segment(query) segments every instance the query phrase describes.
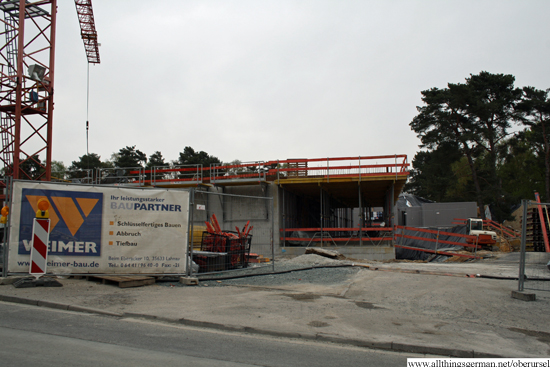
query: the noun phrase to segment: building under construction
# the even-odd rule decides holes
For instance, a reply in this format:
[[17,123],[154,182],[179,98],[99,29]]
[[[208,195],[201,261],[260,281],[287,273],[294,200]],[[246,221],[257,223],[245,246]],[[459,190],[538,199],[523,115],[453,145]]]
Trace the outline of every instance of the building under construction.
[[[170,167],[102,169],[98,171],[83,172],[78,182],[143,187],[194,188],[196,194],[207,193],[273,198],[272,214],[266,209],[264,214],[255,214],[254,231],[262,230],[262,226],[273,227],[276,233],[272,236],[275,249],[280,250],[284,249],[287,254],[301,254],[307,246],[319,246],[337,248],[343,253],[359,258],[386,259],[394,257],[393,241],[394,209],[395,203],[408,177],[407,155],[388,155],[384,156],[369,156],[309,159],[292,159],[242,163],[230,165],[213,165],[206,167],[195,165]],[[234,228],[229,215],[224,214],[230,210],[236,210],[234,205],[224,204],[223,200],[211,200],[196,201],[204,211],[201,218],[195,215],[195,224],[200,225],[214,212],[225,213],[219,218],[221,227]],[[245,204],[240,204],[240,211],[253,211]]]

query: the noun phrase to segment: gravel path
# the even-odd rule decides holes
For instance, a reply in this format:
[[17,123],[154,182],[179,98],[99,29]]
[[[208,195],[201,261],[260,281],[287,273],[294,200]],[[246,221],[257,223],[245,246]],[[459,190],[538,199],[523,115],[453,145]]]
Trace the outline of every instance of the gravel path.
[[[314,254],[309,254],[296,257],[289,260],[282,260],[275,262],[275,267],[271,264],[266,265],[252,264],[247,268],[222,273],[202,274],[198,274],[199,281],[201,286],[218,286],[241,285],[266,286],[266,287],[293,284],[337,284],[345,282],[357,274],[360,268],[351,267],[352,261],[346,261],[334,260]],[[178,282],[165,282],[157,284],[168,286],[183,286]]]

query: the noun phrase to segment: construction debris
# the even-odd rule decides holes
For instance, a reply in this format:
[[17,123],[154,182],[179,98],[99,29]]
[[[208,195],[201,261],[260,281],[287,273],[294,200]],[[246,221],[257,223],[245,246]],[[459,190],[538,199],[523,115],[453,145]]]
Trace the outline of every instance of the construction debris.
[[314,254],[318,255],[332,259],[342,260],[345,259],[345,256],[340,254],[339,252],[333,250],[329,250],[320,248],[308,248],[305,250],[305,254]]
[[180,277],[179,282],[180,283],[181,283],[188,286],[195,285],[199,285],[199,281],[197,278],[191,277]]
[[536,299],[536,294],[532,293],[528,293],[516,291],[512,291],[511,294],[512,298],[513,298],[525,301],[535,301]]
[[11,284],[16,288],[30,288],[39,286],[44,287],[62,287],[61,283],[54,279],[46,277],[43,277],[39,279],[32,277],[23,278],[19,279]]

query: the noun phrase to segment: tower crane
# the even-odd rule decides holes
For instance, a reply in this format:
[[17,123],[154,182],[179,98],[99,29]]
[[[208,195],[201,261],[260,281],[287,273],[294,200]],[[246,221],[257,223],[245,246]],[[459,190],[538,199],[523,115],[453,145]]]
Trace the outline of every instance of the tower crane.
[[[0,34],[5,36],[5,43],[0,49],[0,138],[2,142],[0,153],[0,160],[3,164],[3,175],[18,179],[51,181],[52,129],[54,102],[54,78],[57,0],[0,0],[0,10],[4,15],[4,20],[0,19]],[[76,8],[88,63],[98,64],[100,60],[91,0],[75,0]],[[40,160],[39,155],[45,156],[45,161]]]

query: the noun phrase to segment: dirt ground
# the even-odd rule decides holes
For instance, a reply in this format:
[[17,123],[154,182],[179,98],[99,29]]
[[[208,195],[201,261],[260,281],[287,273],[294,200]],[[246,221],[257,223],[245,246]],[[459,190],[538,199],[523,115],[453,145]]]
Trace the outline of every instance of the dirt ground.
[[336,282],[330,282],[331,273],[339,268],[328,268],[319,281],[309,280],[304,283],[306,272],[297,272],[278,282],[283,276],[271,275],[271,284],[254,284],[255,277],[247,277],[239,284],[226,284],[230,281],[218,281],[216,286],[203,282],[196,286],[183,287],[178,284],[158,284],[135,288],[121,288],[83,279],[59,279],[64,287],[54,288],[39,287],[19,289],[12,286],[0,286],[0,300],[21,299],[48,302],[60,306],[82,307],[112,313],[121,317],[146,317],[171,322],[184,322],[211,327],[313,338],[329,337],[389,349],[402,345],[438,348],[446,353],[454,351],[470,351],[508,357],[550,356],[550,311],[550,291],[532,291],[536,296],[536,301],[528,302],[512,298],[511,292],[518,289],[518,258],[515,253],[500,255],[488,260],[460,263],[391,262],[387,263],[367,262],[359,263],[321,258],[317,255],[306,255],[286,260],[306,266],[321,266],[353,263],[355,270],[344,277],[334,275]]

